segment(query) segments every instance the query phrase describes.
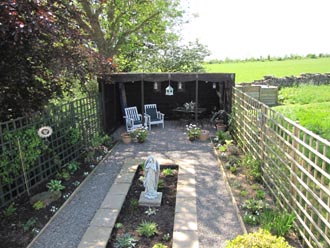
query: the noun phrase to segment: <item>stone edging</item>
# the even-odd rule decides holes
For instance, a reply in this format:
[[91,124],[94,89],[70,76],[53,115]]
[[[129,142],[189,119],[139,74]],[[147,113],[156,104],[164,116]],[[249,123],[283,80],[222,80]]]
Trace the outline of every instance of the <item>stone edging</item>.
[[80,189],[90,178],[95,172],[98,166],[104,162],[111,154],[112,150],[118,145],[118,141],[111,149],[97,165],[94,169],[79,185],[73,192],[70,196],[61,206],[58,210],[49,220],[46,224],[40,231],[37,236],[36,235],[26,248],[31,248],[36,241],[42,234],[50,224],[64,208],[67,204],[71,202],[74,197]]

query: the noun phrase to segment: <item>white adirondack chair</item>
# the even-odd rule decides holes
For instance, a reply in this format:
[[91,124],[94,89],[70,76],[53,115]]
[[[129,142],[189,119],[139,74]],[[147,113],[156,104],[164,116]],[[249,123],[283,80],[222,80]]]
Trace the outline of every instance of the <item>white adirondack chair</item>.
[[164,127],[164,114],[157,110],[157,105],[155,104],[146,104],[148,105],[144,105],[145,114],[147,121],[148,127],[149,125],[149,130],[151,130],[151,125],[162,124],[163,129]]
[[137,107],[134,106],[134,107],[125,108],[125,116],[124,116],[126,124],[126,128],[127,132],[129,132],[135,130],[135,129],[143,126],[142,119],[142,115],[138,113]]

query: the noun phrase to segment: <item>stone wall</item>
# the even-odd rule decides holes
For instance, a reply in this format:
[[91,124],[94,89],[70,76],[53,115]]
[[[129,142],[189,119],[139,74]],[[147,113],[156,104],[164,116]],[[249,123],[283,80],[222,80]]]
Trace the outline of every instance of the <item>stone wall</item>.
[[242,85],[252,85],[250,84],[259,85],[269,85],[283,87],[290,87],[295,85],[304,84],[310,84],[319,85],[330,84],[330,73],[323,73],[325,74],[317,73],[304,73],[299,76],[288,76],[280,78],[275,77],[271,76],[264,76],[264,79],[260,80],[256,80],[250,83],[242,83]]

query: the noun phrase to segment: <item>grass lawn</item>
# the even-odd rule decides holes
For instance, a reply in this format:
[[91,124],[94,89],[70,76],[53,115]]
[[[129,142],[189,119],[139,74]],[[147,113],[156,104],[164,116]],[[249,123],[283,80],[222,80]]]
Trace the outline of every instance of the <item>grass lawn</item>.
[[303,126],[326,139],[330,140],[330,85],[317,86],[311,85],[305,85],[298,87],[284,88],[280,90],[279,94],[279,98],[284,104],[280,106],[274,107],[275,110],[283,114],[294,121],[298,121]]
[[263,76],[268,75],[272,75],[278,77],[289,76],[294,75],[296,76],[302,73],[321,73],[330,72],[330,58],[319,58],[315,59],[288,60],[280,61],[269,61],[261,62],[263,61],[247,62],[226,63],[220,64],[205,64],[205,68],[207,72],[211,72],[236,73],[236,83],[245,82],[251,82],[255,80],[263,79]]

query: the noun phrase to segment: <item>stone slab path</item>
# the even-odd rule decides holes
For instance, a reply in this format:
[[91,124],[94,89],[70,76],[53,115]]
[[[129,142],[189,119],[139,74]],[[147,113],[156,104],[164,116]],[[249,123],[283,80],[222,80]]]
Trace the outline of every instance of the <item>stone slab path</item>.
[[[179,164],[179,179],[177,191],[177,197],[174,232],[173,237],[173,248],[199,248],[225,247],[225,241],[243,233],[243,230],[230,194],[227,188],[211,143],[198,141],[194,142],[188,141],[183,129],[174,122],[165,122],[165,129],[153,126],[147,140],[144,144],[133,143],[126,145],[120,142],[113,150],[110,156],[98,166],[94,172],[70,199],[70,200],[56,216],[53,220],[29,247],[33,248],[46,247],[103,247],[96,235],[91,235],[87,232],[96,228],[103,227],[103,229],[98,229],[100,235],[109,233],[109,227],[113,221],[109,213],[114,211],[115,206],[111,206],[115,201],[110,198],[118,200],[122,199],[120,195],[113,196],[113,187],[121,173],[121,169],[127,167],[127,161],[132,160],[142,162],[151,154],[162,164]],[[118,138],[120,133],[125,130],[121,128],[113,135]],[[101,218],[102,214],[109,215]]]

